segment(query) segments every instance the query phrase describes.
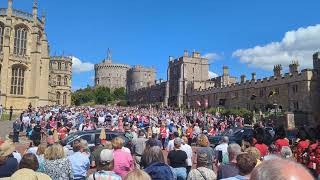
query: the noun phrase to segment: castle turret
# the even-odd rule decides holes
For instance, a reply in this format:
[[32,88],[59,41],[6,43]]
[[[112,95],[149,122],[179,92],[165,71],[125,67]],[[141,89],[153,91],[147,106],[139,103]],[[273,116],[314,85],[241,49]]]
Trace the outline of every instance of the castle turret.
[[7,12],[7,16],[10,17],[12,16],[12,2],[13,4],[12,0],[8,0],[8,7]]
[[276,65],[275,65],[273,70],[274,72],[274,76],[277,77],[281,77],[282,75],[282,65],[280,64]]
[[252,75],[252,81],[256,81],[256,72],[254,72],[250,75]]
[[244,83],[246,80],[246,75],[241,75],[241,83]]
[[289,66],[289,71],[291,74],[295,74],[298,73],[299,69],[299,62],[297,61],[292,61],[292,62]]
[[184,55],[182,56],[187,57],[188,57],[188,50],[184,50]]
[[229,70],[228,66],[223,66],[223,76],[229,76]]
[[200,53],[196,51],[193,51],[192,56],[194,58],[200,58]]
[[44,25],[46,21],[46,14],[44,10],[43,9],[41,16],[41,20],[43,23]]
[[33,7],[32,15],[33,15],[34,22],[36,22],[38,17],[38,0],[34,0]]
[[313,66],[315,70],[319,73],[320,73],[320,52],[317,52],[313,54]]

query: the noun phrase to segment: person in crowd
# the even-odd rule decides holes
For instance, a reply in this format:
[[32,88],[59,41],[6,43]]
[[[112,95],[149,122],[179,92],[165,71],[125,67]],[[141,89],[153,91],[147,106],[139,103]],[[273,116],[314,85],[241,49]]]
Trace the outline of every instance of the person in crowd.
[[181,148],[182,140],[181,138],[175,138],[174,143],[174,150],[170,151],[168,154],[168,159],[167,161],[169,166],[173,167],[173,168],[178,180],[185,180],[187,177],[187,172],[186,168],[187,164],[186,161],[188,157],[187,156],[186,152],[185,152],[179,148]]
[[220,150],[222,153],[222,163],[224,164],[228,162],[228,150],[229,138],[226,136],[225,135],[222,139],[221,143],[220,144],[216,146],[214,150],[218,153]]
[[291,149],[289,148],[291,147],[286,146],[282,146],[280,153],[281,157],[284,159],[289,159],[293,160],[293,153]]
[[260,151],[255,147],[250,147],[246,149],[245,149],[244,153],[245,152],[252,155],[256,158],[257,162],[256,166],[257,164],[258,166],[261,162],[261,158]]
[[158,135],[156,134],[152,134],[152,137],[150,138],[149,139],[146,143],[146,148],[151,148],[149,147],[157,146],[162,147],[161,141],[158,139]]
[[296,154],[295,154],[297,161],[297,162],[301,163],[305,163],[304,158],[305,160],[304,154],[307,148],[309,147],[310,143],[306,130],[304,128],[300,128],[302,129],[299,129],[298,135],[297,135],[299,139],[296,149]]
[[216,180],[217,178],[217,176],[215,172],[211,169],[207,168],[207,165],[205,164],[204,164],[197,165],[197,168],[193,169],[189,172],[187,180]]
[[186,131],[186,134],[188,138],[188,143],[191,147],[191,145],[193,138],[193,129],[191,124],[190,123]]
[[167,147],[167,152],[169,152],[173,150],[174,150],[174,142],[175,138],[179,137],[179,133],[178,132],[174,132],[171,136],[171,138],[170,136],[171,140],[169,140]]
[[141,170],[137,169],[134,170],[128,173],[126,177],[125,176],[124,180],[151,180],[151,177],[145,172]]
[[7,120],[11,121],[13,116],[13,106],[10,106],[9,113],[9,119]]
[[214,158],[215,154],[212,148],[210,147],[209,146],[209,141],[206,135],[202,134],[201,134],[198,136],[197,143],[200,147],[199,146],[196,150],[196,161],[197,167],[206,167],[209,169],[213,169],[214,163]]
[[286,137],[286,133],[284,127],[283,126],[279,127],[276,131],[276,135],[275,133],[276,139],[276,141],[274,143],[276,147],[277,152],[280,153],[280,152],[282,148],[282,147],[287,146],[288,148],[289,144],[289,140]]
[[54,143],[54,144],[49,146],[45,151],[45,155],[44,156],[45,160],[44,165],[44,173],[50,176],[53,180],[72,179],[73,177],[72,171],[72,167],[71,163],[65,156],[63,147],[59,144],[58,143]]
[[37,139],[32,142],[34,143],[30,143],[30,147],[26,150],[26,153],[31,153],[36,155],[37,149],[38,151],[38,146],[40,145],[40,141]]
[[40,143],[41,139],[41,133],[42,127],[41,129],[40,121],[37,121],[35,126],[33,127],[32,134],[32,140],[35,141],[39,141]]
[[263,128],[257,128],[256,131],[256,138],[257,142],[256,142],[255,146],[260,152],[260,154],[262,158],[267,155],[269,154],[269,149],[268,151],[269,147],[265,144],[264,145],[265,136],[265,132]]
[[250,178],[251,173],[255,167],[257,163],[256,158],[253,154],[245,153],[241,153],[243,154],[239,154],[236,159],[237,161],[237,166],[239,170],[239,175],[236,176],[223,179],[224,180],[249,180]]
[[47,144],[43,143],[41,143],[38,147],[36,154],[38,160],[39,166],[38,170],[36,171],[40,172],[44,172],[44,164],[45,160],[44,157],[45,151],[47,147]]
[[23,155],[22,159],[19,164],[19,169],[27,168],[28,169],[32,169],[33,171],[37,171],[39,167],[39,165],[38,160],[35,154],[31,153],[27,153]]
[[149,140],[145,137],[145,133],[141,130],[140,129],[138,138],[133,139],[132,141],[134,152],[133,151],[134,157],[134,158],[136,165],[137,168],[140,168],[141,157],[145,149],[146,145],[146,141],[148,141]]
[[110,141],[102,140],[101,139],[101,144],[97,146],[97,148],[93,151],[92,156],[91,166],[93,167],[97,167],[98,169],[100,159],[100,155],[102,151],[102,150],[107,149],[113,149],[112,147],[112,143]]
[[186,166],[187,171],[187,175],[188,175],[191,169],[192,165],[193,150],[192,150],[191,146],[187,144],[188,140],[189,139],[185,136],[183,136],[182,139],[182,144],[180,149],[184,151],[185,153],[186,151],[187,157],[187,168]]
[[241,147],[237,144],[230,144],[228,147],[228,149],[229,163],[225,164],[226,165],[221,165],[218,170],[218,179],[228,178],[231,177],[235,176],[239,174],[239,170],[237,164],[237,157],[240,153],[241,155]]
[[165,143],[167,136],[167,128],[166,128],[164,123],[163,122],[160,128],[161,138],[163,150],[165,150]]
[[255,168],[251,174],[250,180],[290,180],[294,179],[305,180],[312,180],[314,179],[307,169],[300,164],[297,163],[293,161],[280,159],[275,159],[273,160],[263,161],[260,165]]
[[15,119],[17,120],[13,123],[13,142],[15,143],[19,142],[19,135],[22,125],[21,126],[21,121],[19,119]]
[[3,107],[1,103],[0,108],[0,122],[2,119],[3,111]]
[[89,157],[82,153],[83,149],[82,150],[81,144],[79,140],[75,140],[73,144],[73,149],[74,153],[68,157],[69,161],[71,162],[73,175],[73,179],[76,180],[84,180],[87,176],[87,172],[89,168],[90,164]]
[[114,158],[114,172],[119,175],[123,178],[132,170],[134,169],[134,162],[132,157],[130,153],[123,150],[122,151],[124,141],[123,140],[121,137],[116,137],[116,138],[112,140],[112,145],[114,149],[113,156],[117,158]]
[[144,171],[148,173],[151,177],[152,179],[163,180],[175,180],[176,178],[176,176],[171,167],[166,164],[165,163],[163,152],[159,146],[153,146],[144,152],[144,153],[141,160],[141,166],[144,167]]
[[97,171],[90,175],[88,179],[89,180],[94,180],[98,179],[105,180],[121,180],[122,178],[113,171],[114,167],[114,159],[113,150],[109,149],[105,149],[101,151],[97,167]]
[[10,177],[18,168],[18,163],[17,159],[15,159],[12,153],[14,152],[15,148],[14,144],[10,141],[6,141],[0,145],[0,178],[6,177]]

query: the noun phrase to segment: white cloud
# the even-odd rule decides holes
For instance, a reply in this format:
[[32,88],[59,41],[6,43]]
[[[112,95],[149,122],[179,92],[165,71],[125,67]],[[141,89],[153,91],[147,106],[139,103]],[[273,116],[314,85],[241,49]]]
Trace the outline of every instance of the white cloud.
[[319,50],[320,46],[320,24],[317,25],[304,28],[304,27],[294,30],[286,32],[283,38],[280,42],[272,42],[268,44],[260,46],[258,45],[252,48],[246,49],[238,49],[233,53],[233,57],[240,57],[240,62],[248,64],[248,66],[252,67],[256,67],[268,70],[271,70],[275,64],[281,64],[284,66],[288,66],[292,60],[298,60],[302,68],[312,67],[312,54]]
[[73,65],[72,66],[73,72],[79,73],[84,72],[86,72],[94,70],[94,64],[93,64],[89,62],[82,62],[79,58],[72,56],[72,61]]
[[221,57],[219,54],[215,53],[207,53],[205,54],[201,57],[205,58],[209,59],[208,60],[212,62],[212,61],[220,59]]
[[217,75],[219,74],[217,74],[213,72],[209,71],[209,79],[211,79],[219,76]]

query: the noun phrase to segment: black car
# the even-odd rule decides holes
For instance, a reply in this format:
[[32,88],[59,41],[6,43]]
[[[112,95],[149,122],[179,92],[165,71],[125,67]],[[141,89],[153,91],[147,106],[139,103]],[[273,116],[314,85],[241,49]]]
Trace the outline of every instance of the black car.
[[[83,139],[86,140],[91,151],[93,151],[97,145],[100,145],[100,137],[101,129],[97,129],[99,130],[81,131],[79,131],[71,134],[64,139],[64,141],[67,146],[68,147],[72,147],[74,141],[79,139]],[[111,131],[106,130],[106,140],[109,141],[110,141],[116,137],[121,137],[124,141],[124,146],[126,147],[130,146],[130,142],[123,132]]]
[[236,143],[240,145],[242,144],[242,142],[243,138],[248,137],[246,138],[253,137],[253,136],[254,131],[253,128],[247,127],[243,128],[241,128],[229,129],[225,130],[225,132],[220,134],[216,136],[209,136],[209,138],[208,138],[211,145],[211,146],[215,146],[219,144],[224,136],[230,137],[229,138],[229,143]]

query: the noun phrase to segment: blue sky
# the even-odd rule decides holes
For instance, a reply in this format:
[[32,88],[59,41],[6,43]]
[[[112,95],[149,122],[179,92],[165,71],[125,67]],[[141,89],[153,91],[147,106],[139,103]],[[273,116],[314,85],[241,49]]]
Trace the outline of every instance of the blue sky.
[[[214,57],[211,61],[210,71],[221,75],[222,65],[228,65],[230,69],[230,74],[239,77],[242,73],[250,77],[251,72],[256,71],[259,78],[272,75],[272,65],[279,62],[285,66],[293,59],[298,59],[303,68],[312,66],[311,53],[320,49],[320,24],[319,14],[320,0],[303,1],[299,0],[206,0],[80,0],[39,0],[39,9],[45,9],[47,16],[46,30],[50,45],[51,55],[59,54],[72,55],[81,60],[82,64],[78,61],[73,77],[73,90],[93,83],[94,72],[91,64],[98,63],[106,56],[107,48],[111,48],[114,61],[120,63],[126,63],[131,65],[140,64],[147,66],[155,66],[158,74],[158,78],[166,78],[166,72],[169,56],[177,57],[183,54],[183,50],[187,48],[190,52],[194,49],[204,55],[210,53],[210,57]],[[31,12],[33,0],[13,1],[14,8],[20,9]],[[0,7],[7,7],[5,0],[1,0]]]

